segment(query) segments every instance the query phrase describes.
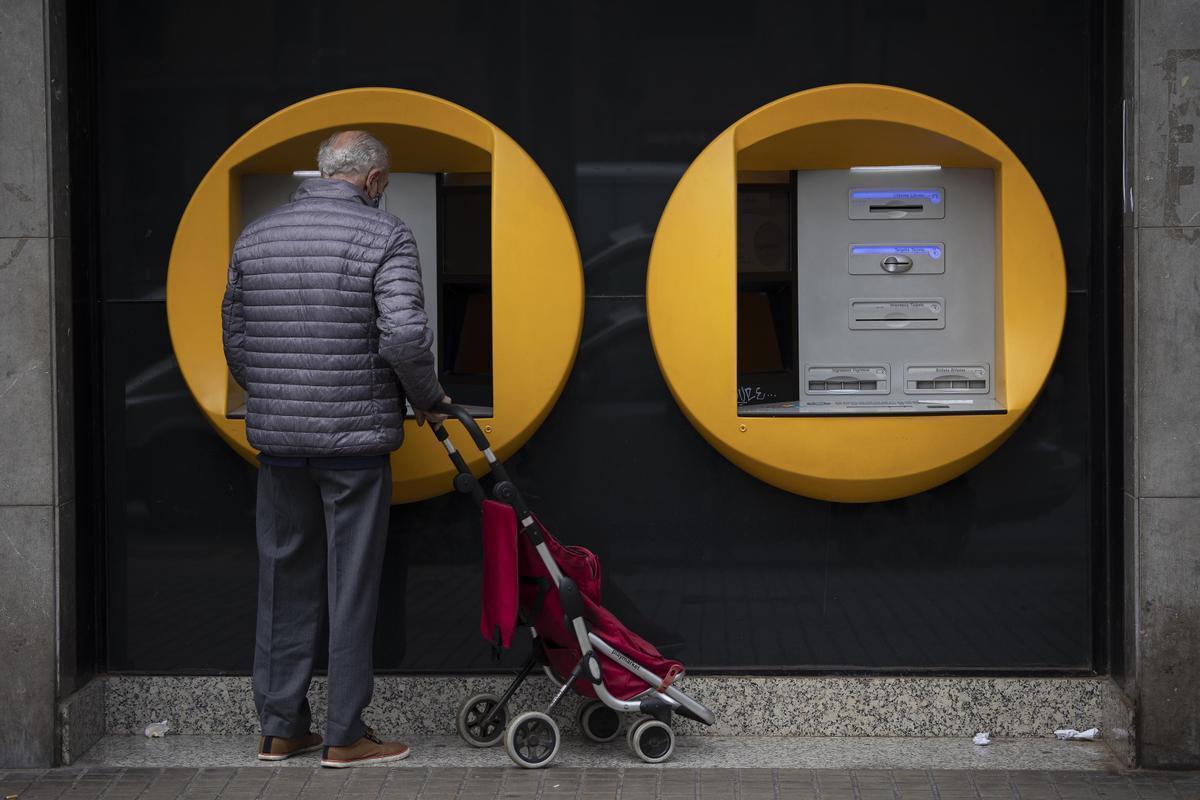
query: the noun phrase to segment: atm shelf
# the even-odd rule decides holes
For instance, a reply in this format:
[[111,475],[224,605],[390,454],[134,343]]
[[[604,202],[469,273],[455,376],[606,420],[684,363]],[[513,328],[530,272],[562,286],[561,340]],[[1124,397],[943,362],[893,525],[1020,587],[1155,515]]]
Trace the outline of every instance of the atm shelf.
[[800,401],[739,406],[738,415],[744,417],[814,417],[870,415],[875,416],[902,416],[952,414],[1003,414],[1007,411],[999,402],[989,399],[967,400],[960,397],[950,398],[929,398],[919,401],[873,400],[869,399],[854,400]]
[[[494,414],[494,410],[492,406],[464,405],[463,406],[473,418],[491,418]],[[228,412],[227,417],[230,419],[245,419],[246,415],[246,407],[244,405]],[[411,418],[414,416],[411,408],[406,408],[406,418]]]
[[[494,407],[490,406],[460,404],[460,407],[464,408],[472,418],[481,419],[492,418],[494,415]],[[414,414],[411,407],[406,406],[406,418],[413,418]]]

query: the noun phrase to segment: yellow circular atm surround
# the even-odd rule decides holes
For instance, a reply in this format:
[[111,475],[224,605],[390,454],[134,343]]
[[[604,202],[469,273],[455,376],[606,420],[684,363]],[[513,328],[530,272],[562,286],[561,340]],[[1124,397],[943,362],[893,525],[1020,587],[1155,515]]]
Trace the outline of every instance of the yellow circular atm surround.
[[[847,502],[883,501],[924,491],[965,472],[995,450],[1024,418],[1047,378],[1061,338],[1066,308],[1065,263],[1054,220],[1030,174],[1002,141],[972,117],[934,98],[894,87],[852,84],[823,87],[790,95],[750,113],[719,135],[686,171],[667,204],[654,239],[646,285],[649,324],[657,359],[672,393],[688,419],[713,446],[742,469],[779,488],[818,499]],[[994,378],[997,396],[1007,413],[988,415],[752,418],[738,416],[736,401],[736,237],[737,171],[742,170],[806,170],[906,164],[991,168],[996,175],[996,352]]]
[[[482,117],[443,99],[411,91],[367,87],[321,95],[285,108],[249,130],[219,158],[198,186],[182,217],[171,253],[167,282],[167,313],[173,348],[187,385],[212,425],[242,456],[253,462],[256,453],[247,442],[244,421],[226,416],[231,381],[222,351],[220,308],[232,245],[240,231],[240,176],[252,173],[283,173],[313,168],[318,143],[336,129],[367,128],[390,147],[394,172],[490,172],[492,185],[492,295],[494,416],[484,422],[495,451],[502,459],[515,452],[544,420],[564,386],[578,347],[583,315],[582,266],[572,227],[558,196],[534,161],[509,137]],[[415,501],[444,493],[452,487],[453,468],[435,437],[408,421],[404,446],[391,456],[394,479],[393,502]],[[474,469],[481,470],[485,461],[471,446],[461,447]],[[456,440],[467,441],[459,423],[447,422]]]

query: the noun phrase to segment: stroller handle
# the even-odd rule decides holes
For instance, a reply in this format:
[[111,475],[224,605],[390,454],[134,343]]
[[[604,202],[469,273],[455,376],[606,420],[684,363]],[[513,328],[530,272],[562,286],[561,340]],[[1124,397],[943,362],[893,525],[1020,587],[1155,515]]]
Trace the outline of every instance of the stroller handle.
[[[466,409],[456,404],[439,402],[432,406],[430,411],[452,417],[462,424],[479,450],[484,451],[490,450],[490,443],[477,423]],[[439,440],[443,440],[447,434],[443,428],[435,428],[435,434]]]
[[[512,506],[520,519],[532,521],[531,513],[523,498],[511,480],[503,464],[493,452],[490,443],[474,419],[465,408],[454,404],[437,403],[429,411],[452,417],[461,423],[488,462],[488,467],[496,482],[494,489],[497,499]],[[478,504],[483,502],[485,495],[462,455],[453,447],[448,429],[443,425],[433,428],[434,435],[444,445],[457,473],[454,486],[458,491],[471,494]]]

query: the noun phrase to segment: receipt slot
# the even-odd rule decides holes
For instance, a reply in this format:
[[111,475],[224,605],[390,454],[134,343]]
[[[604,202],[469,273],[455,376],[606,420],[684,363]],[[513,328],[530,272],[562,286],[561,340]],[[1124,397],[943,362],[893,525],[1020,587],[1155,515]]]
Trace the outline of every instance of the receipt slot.
[[[900,165],[886,169],[798,170],[787,180],[788,206],[795,214],[794,278],[796,325],[796,370],[786,373],[797,385],[776,388],[784,397],[770,398],[738,388],[741,416],[1002,413],[992,378],[995,359],[995,180],[993,170]],[[742,336],[753,336],[753,322],[739,325],[739,356],[760,344],[740,341]],[[762,223],[754,218],[738,237],[755,237]],[[743,185],[763,186],[748,172],[738,178]],[[747,320],[753,320],[754,308],[746,307]]]
[[743,117],[709,144],[685,172],[662,214],[646,276],[648,321],[656,356],[668,386],[683,413],[705,439],[736,465],[774,486],[815,498],[845,502],[871,502],[912,495],[958,476],[991,454],[1025,418],[1045,383],[1061,338],[1066,306],[1065,264],[1053,217],[1031,176],[1009,148],[976,120],[937,99],[894,87],[852,84],[815,88],[774,101]]
[[[435,363],[443,386],[456,402],[478,418],[492,416],[492,389],[490,177],[489,173],[434,173],[392,172],[379,208],[404,220],[414,235],[420,258],[425,309],[434,337]],[[320,176],[316,171],[298,170],[283,174],[247,174],[240,178],[242,227],[288,202],[301,183],[307,178]],[[239,386],[230,382],[230,416],[244,416],[244,398]]]
[[[564,386],[579,343],[583,309],[582,267],[571,224],[549,181],[528,155],[501,130],[477,114],[440,98],[401,89],[374,88],[345,90],[310,98],[281,110],[245,133],[215,162],[196,189],[176,230],[167,277],[167,315],[173,349],[187,387],[213,428],[239,454],[253,463],[258,455],[246,439],[242,392],[229,375],[222,348],[220,308],[232,246],[245,224],[287,201],[314,164],[318,144],[336,130],[367,129],[382,140],[392,155],[390,183],[380,207],[404,219],[413,230],[421,258],[426,311],[435,330],[436,369],[448,393],[478,417],[498,457],[507,458],[529,438],[548,414]],[[454,470],[434,436],[419,435],[411,419],[403,448],[392,454],[393,503],[419,500],[451,491]],[[466,455],[471,468],[482,472],[486,465],[482,455]],[[537,314],[528,313],[532,295],[539,299]]]

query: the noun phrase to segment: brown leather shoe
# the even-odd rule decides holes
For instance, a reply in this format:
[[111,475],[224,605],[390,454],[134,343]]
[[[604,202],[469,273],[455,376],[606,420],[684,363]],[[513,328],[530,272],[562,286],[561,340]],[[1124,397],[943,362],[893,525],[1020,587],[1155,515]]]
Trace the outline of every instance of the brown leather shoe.
[[396,742],[383,742],[377,737],[372,729],[368,728],[363,737],[351,745],[345,746],[325,746],[320,764],[324,767],[341,768],[377,764],[401,760],[407,757],[410,751],[407,745]]
[[259,745],[258,759],[265,761],[281,761],[293,756],[314,751],[321,747],[323,741],[320,735],[311,732],[302,737],[288,738],[273,736],[260,736]]

